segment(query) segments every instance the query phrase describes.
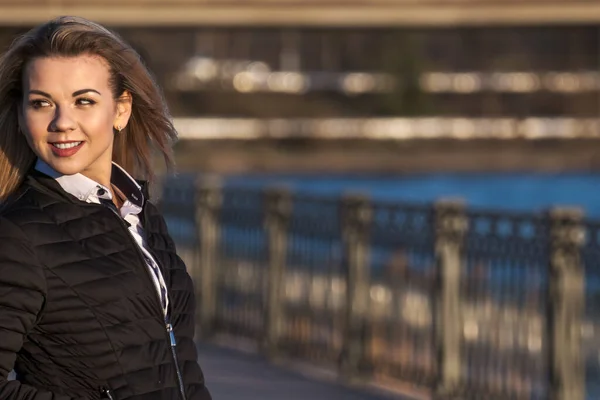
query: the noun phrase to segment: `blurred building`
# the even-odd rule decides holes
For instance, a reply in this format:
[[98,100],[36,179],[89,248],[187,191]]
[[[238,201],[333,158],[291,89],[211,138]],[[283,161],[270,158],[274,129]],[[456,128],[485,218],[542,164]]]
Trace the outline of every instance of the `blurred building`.
[[479,117],[596,117],[600,105],[599,40],[600,1],[590,0],[551,1],[539,0],[500,1],[496,0],[362,0],[330,1],[254,0],[248,1],[196,0],[61,1],[57,0],[1,0],[0,8],[0,49],[5,48],[15,34],[54,15],[71,14],[86,16],[114,27],[138,48],[164,86],[174,114],[178,116],[301,117],[420,115]]
[[[0,0],[0,54],[16,35],[53,16],[68,14],[84,16],[112,27],[136,47],[155,74],[166,95],[182,139],[210,139],[210,145],[196,140],[178,148],[179,167],[215,171],[290,171],[315,170],[396,172],[440,170],[511,170],[538,169],[542,170],[597,169],[600,156],[587,141],[600,138],[600,0],[102,0]],[[547,139],[559,141],[542,149],[521,139]],[[485,144],[467,139],[503,139],[502,147],[496,142]],[[462,139],[449,145],[431,139]],[[329,143],[306,141],[312,139],[335,139]],[[248,139],[270,139],[255,142],[248,148]],[[563,139],[584,139],[566,144]]]

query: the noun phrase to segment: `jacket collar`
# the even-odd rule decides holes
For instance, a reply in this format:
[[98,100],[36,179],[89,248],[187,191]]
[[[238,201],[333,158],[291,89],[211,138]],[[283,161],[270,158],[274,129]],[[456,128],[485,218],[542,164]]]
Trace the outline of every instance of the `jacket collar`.
[[[55,171],[45,163],[37,161],[30,170],[25,180],[25,184],[35,188],[54,195],[73,203],[81,203],[83,196],[87,197],[92,189],[91,184],[93,183],[95,189],[100,185],[88,178],[84,177],[87,181],[81,179],[81,174],[71,175],[72,176],[62,175]],[[135,180],[119,166],[113,162],[111,181],[132,203],[143,207],[145,200],[149,198],[148,182],[141,180]],[[78,175],[75,179],[69,179]],[[83,184],[79,187],[77,183]]]
[[[100,199],[112,201],[112,194],[109,188],[79,173],[72,175],[66,175],[60,174],[43,161],[38,159],[35,165],[35,169],[56,180],[63,190],[80,200],[89,203],[100,203]],[[142,209],[145,199],[140,186],[126,171],[114,162],[112,166],[111,181],[112,185],[118,189],[123,195],[127,204],[130,203],[134,208]]]

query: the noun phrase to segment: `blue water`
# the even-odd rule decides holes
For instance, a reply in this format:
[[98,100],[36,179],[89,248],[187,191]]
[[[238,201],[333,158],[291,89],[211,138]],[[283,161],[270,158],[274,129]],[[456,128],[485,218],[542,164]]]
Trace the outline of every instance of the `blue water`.
[[226,183],[233,185],[256,186],[261,187],[267,185],[284,184],[294,190],[318,194],[336,195],[346,192],[358,192],[368,194],[374,199],[399,200],[414,202],[433,202],[440,198],[453,197],[463,198],[467,204],[474,207],[524,211],[540,211],[556,205],[581,207],[591,217],[600,218],[600,174],[442,174],[399,176],[305,175],[246,175],[230,176],[226,178]]

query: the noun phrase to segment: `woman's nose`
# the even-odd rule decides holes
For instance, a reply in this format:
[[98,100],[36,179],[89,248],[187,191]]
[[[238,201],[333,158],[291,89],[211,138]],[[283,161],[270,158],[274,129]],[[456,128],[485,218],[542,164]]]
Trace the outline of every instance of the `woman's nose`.
[[57,107],[53,121],[51,123],[50,130],[53,131],[64,132],[74,130],[76,126],[76,123],[71,112],[66,108],[62,107]]

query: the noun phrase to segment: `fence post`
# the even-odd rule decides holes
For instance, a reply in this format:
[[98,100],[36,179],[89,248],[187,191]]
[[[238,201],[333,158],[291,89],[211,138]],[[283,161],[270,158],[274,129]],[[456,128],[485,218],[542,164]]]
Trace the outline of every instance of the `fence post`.
[[286,189],[274,189],[266,191],[266,206],[265,221],[268,237],[268,255],[267,298],[264,333],[263,351],[268,358],[273,359],[277,358],[280,339],[284,328],[285,306],[285,276],[287,252],[288,231],[292,210],[292,200],[291,193]]
[[463,321],[461,309],[461,276],[463,265],[463,250],[465,237],[468,227],[468,221],[465,211],[465,206],[463,202],[456,200],[441,200],[435,206],[435,250],[439,276],[439,295],[437,305],[437,346],[439,353],[439,381],[437,389],[437,395],[442,397],[453,393],[460,389],[462,370],[461,348],[462,340]]
[[217,303],[218,267],[217,268],[220,235],[219,218],[222,200],[221,184],[218,180],[201,177],[196,181],[196,210],[195,214],[200,244],[199,267],[195,275],[199,278],[199,282],[195,282],[196,298],[200,300],[196,313],[197,329],[198,336],[202,338],[210,338],[214,333],[216,322]]
[[347,269],[346,284],[346,312],[343,348],[340,363],[340,372],[343,379],[351,382],[360,378],[366,355],[367,340],[366,329],[366,319],[369,311],[370,295],[370,265],[369,261],[370,245],[370,233],[373,214],[372,206],[368,198],[360,195],[347,195],[342,198],[341,220]]
[[582,348],[581,329],[584,310],[585,283],[584,270],[581,258],[581,251],[585,238],[585,231],[583,225],[583,212],[575,208],[558,208],[550,211],[551,228],[551,238],[549,282],[550,286],[550,314],[548,318],[550,337],[551,400],[583,400],[585,396],[585,369]]

